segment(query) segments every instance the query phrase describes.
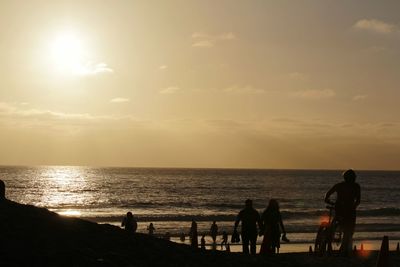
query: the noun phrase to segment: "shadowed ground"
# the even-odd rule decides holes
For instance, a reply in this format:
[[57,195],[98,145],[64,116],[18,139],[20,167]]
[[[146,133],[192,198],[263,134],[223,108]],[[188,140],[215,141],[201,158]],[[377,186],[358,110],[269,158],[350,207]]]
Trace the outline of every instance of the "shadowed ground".
[[[192,249],[188,246],[154,238],[144,234],[127,235],[123,229],[109,225],[102,225],[75,218],[66,218],[44,209],[32,206],[19,204],[9,201],[2,201],[0,205],[0,266],[371,266],[375,266],[377,253],[373,252],[367,257],[354,257],[350,258],[332,257],[320,257],[310,256],[306,253],[290,253],[267,257],[257,255],[256,257],[242,255],[238,253],[215,252]],[[400,266],[400,256],[392,252],[391,259],[395,266]]]

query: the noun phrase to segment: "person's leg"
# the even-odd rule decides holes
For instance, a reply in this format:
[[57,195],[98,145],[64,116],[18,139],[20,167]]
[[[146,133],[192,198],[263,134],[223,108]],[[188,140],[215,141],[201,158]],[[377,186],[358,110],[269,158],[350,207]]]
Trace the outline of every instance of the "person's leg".
[[248,235],[243,235],[242,233],[242,241],[243,253],[245,254],[249,254],[249,239]]
[[255,255],[256,253],[256,247],[257,235],[255,234],[254,236],[253,234],[250,238],[250,251],[252,255]]
[[353,237],[355,226],[355,218],[347,218],[349,219],[343,221],[343,236],[341,245],[340,249],[341,253],[345,256],[349,255],[352,251],[353,241]]

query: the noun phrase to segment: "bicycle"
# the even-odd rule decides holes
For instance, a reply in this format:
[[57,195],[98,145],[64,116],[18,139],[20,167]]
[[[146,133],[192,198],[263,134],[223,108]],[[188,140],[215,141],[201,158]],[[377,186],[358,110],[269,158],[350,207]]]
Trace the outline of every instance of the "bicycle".
[[336,208],[332,205],[325,206],[329,211],[329,216],[328,221],[324,221],[320,224],[315,241],[314,252],[319,255],[322,256],[326,254],[330,255],[333,251],[332,243],[336,243],[337,246],[339,246],[341,242],[342,236],[342,230],[341,232],[339,221],[334,214]]

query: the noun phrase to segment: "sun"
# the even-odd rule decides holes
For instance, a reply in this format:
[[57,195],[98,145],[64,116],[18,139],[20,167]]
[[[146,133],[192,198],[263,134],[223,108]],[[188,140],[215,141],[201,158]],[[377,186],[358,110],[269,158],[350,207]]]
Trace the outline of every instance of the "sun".
[[87,50],[82,40],[76,33],[71,32],[59,33],[50,44],[50,54],[53,65],[57,71],[63,74],[80,74],[85,67],[86,52]]

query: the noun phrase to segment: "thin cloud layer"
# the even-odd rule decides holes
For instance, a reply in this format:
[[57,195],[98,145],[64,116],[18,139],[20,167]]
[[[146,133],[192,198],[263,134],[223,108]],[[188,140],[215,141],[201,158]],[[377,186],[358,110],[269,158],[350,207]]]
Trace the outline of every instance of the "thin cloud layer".
[[86,76],[102,74],[107,73],[113,73],[114,71],[105,63],[100,63],[94,64],[90,62],[87,63],[87,64],[81,67],[79,71],[79,75]]
[[174,94],[180,91],[181,89],[179,87],[173,86],[169,86],[171,87],[164,88],[159,91],[160,94]]
[[130,102],[130,99],[126,98],[119,97],[115,98],[114,98],[109,101],[112,103],[123,103]]
[[358,101],[366,99],[368,96],[369,95],[355,95],[353,98],[354,101]]
[[223,89],[223,93],[224,92],[228,94],[264,94],[266,91],[263,89],[254,88],[253,86],[242,86],[244,87],[238,86],[233,86]]
[[396,26],[377,19],[361,19],[354,24],[353,27],[360,30],[364,30],[371,31],[377,33],[384,34],[388,34],[397,31],[397,27]]
[[200,32],[194,32],[191,37],[192,37],[193,41],[192,45],[193,47],[204,48],[208,48],[213,47],[218,43],[222,41],[229,41],[237,39],[235,34],[232,32],[228,32],[217,35],[211,35],[206,33]]
[[307,90],[298,91],[290,93],[290,96],[295,97],[307,99],[320,99],[331,98],[335,96],[337,94],[331,89],[324,89],[320,90],[311,89]]

